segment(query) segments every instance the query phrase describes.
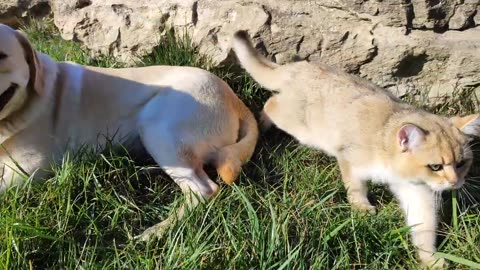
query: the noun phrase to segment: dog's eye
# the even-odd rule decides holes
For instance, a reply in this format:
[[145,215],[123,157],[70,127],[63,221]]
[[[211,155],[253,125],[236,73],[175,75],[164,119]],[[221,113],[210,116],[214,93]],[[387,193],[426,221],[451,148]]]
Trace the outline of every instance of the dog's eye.
[[456,164],[456,168],[460,168],[464,166],[466,162],[465,158],[464,160],[462,160]]
[[5,53],[4,53],[0,52],[0,60],[2,60],[8,57],[7,56]]
[[14,83],[12,83],[9,88],[0,95],[0,112],[10,100],[13,96],[15,92],[18,87],[18,85]]
[[439,171],[443,169],[443,165],[441,164],[430,164],[426,166],[429,167],[430,170],[435,171],[433,172]]

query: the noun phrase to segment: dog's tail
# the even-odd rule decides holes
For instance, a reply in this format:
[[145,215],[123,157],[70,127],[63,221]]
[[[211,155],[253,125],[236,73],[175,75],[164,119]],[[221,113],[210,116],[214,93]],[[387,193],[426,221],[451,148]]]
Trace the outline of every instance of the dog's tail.
[[259,54],[253,46],[248,34],[246,31],[238,31],[234,34],[233,41],[233,48],[240,63],[253,78],[255,80],[267,89],[272,90],[279,91],[284,82],[282,82],[286,79],[281,69],[279,69],[280,65],[270,61],[263,56]]
[[219,175],[226,184],[231,185],[237,178],[241,170],[241,166],[250,159],[254,151],[258,137],[258,128],[256,120],[250,110],[238,99],[239,105],[240,121],[239,138],[237,142],[219,149],[216,154],[213,161]]

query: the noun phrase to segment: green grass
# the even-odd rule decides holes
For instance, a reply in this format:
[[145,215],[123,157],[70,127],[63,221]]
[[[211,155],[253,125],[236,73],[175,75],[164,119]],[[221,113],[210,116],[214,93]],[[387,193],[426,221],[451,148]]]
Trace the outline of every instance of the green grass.
[[[41,182],[27,182],[22,188],[10,188],[0,199],[0,269],[113,269],[397,269],[417,269],[415,255],[398,205],[383,187],[373,186],[371,192],[378,205],[378,215],[363,215],[350,211],[334,160],[300,145],[280,131],[273,130],[261,135],[253,160],[245,166],[240,179],[232,186],[222,186],[222,191],[213,201],[201,206],[171,228],[163,239],[145,244],[131,241],[131,237],[168,216],[183,200],[179,188],[162,173],[146,173],[146,167],[155,164],[135,164],[128,155],[117,149],[106,150],[100,155],[86,149],[75,155],[66,156],[62,164],[53,165],[54,177]],[[477,207],[461,205],[463,195],[452,201],[450,194],[445,194],[446,202],[443,208],[446,218],[440,230],[441,240],[440,255],[448,259],[456,269],[469,269],[480,261],[480,215]],[[101,66],[122,66],[111,58],[92,59],[77,43],[63,41],[51,25],[37,22],[26,30],[35,47],[57,59]],[[208,60],[199,56],[189,42],[177,41],[170,34],[150,57],[144,58],[138,65],[164,64],[209,66]],[[214,69],[213,71],[230,83],[240,97],[257,113],[268,95],[244,74],[235,74],[226,69]],[[439,112],[450,113],[434,107]]]

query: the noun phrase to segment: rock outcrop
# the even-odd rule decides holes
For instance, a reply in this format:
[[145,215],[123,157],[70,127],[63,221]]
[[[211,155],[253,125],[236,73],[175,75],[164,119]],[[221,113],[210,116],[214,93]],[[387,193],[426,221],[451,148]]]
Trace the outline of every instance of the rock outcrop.
[[[49,0],[55,21],[64,38],[77,40],[96,53],[111,54],[129,62],[139,55],[149,53],[161,40],[162,32],[171,27],[178,33],[188,33],[203,53],[210,55],[218,65],[232,60],[231,37],[233,32],[240,29],[248,30],[253,37],[258,48],[277,62],[282,63],[294,59],[325,62],[366,78],[398,94],[413,91],[428,92],[433,98],[465,89],[480,89],[480,27],[477,23],[479,19],[480,0],[308,0],[303,1],[287,0],[134,0]],[[4,12],[0,3],[0,15]]]
[[49,15],[51,11],[50,4],[50,0],[0,0],[0,22],[9,25],[13,27],[19,27],[23,21],[31,17],[36,18],[42,18]]

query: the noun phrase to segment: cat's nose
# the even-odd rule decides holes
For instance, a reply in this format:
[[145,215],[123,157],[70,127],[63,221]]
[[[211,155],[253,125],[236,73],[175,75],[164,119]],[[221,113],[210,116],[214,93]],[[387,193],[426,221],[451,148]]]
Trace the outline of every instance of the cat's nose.
[[459,181],[459,178],[456,176],[449,176],[451,177],[447,177],[446,179],[449,184],[452,185],[453,188]]

